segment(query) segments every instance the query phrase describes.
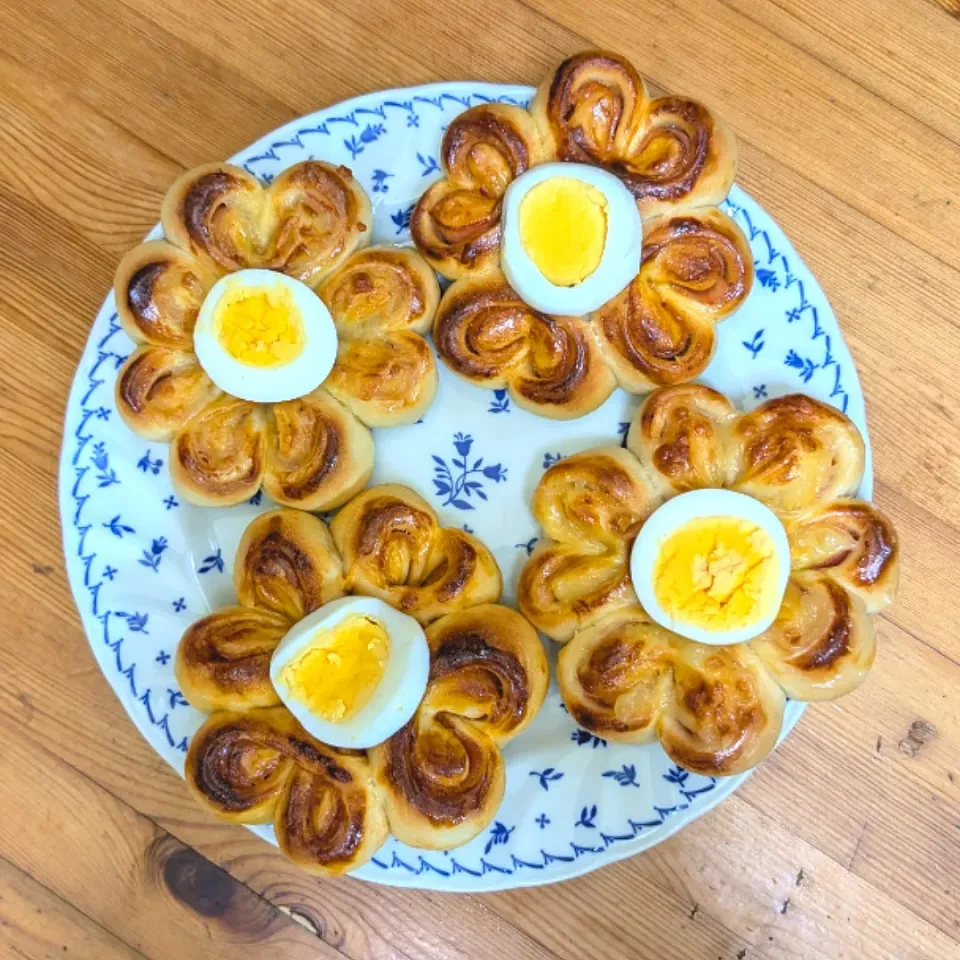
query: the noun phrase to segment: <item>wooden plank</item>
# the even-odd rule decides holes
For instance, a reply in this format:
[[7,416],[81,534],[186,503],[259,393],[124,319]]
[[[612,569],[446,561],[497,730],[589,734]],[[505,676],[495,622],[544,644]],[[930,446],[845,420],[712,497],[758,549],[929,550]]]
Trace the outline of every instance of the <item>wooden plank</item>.
[[[109,793],[10,723],[2,724],[6,767],[0,786],[0,809],[17,811],[16,817],[0,817],[0,843],[9,862],[88,916],[94,916],[105,929],[149,958],[193,955],[201,941],[205,957],[242,958],[259,949],[292,958],[338,957],[337,951],[189,847]],[[97,858],[90,857],[94,837]]]
[[49,960],[54,957],[62,957],[66,960],[145,960],[144,955],[119,939],[5,859],[0,858],[0,946],[6,956],[26,960]]
[[748,0],[724,0],[728,5],[773,32],[925,125],[932,126],[950,140],[960,144],[960,85],[955,68],[960,29],[945,20],[942,11],[960,0],[947,0],[939,6],[929,0],[904,0],[898,3],[833,3],[828,0],[774,0],[764,3],[752,3]]

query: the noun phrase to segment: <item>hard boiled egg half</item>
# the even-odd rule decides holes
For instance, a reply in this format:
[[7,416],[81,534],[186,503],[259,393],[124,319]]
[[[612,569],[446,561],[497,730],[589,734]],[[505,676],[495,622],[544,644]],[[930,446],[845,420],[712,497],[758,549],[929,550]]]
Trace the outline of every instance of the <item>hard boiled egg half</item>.
[[332,317],[319,296],[298,280],[270,270],[248,269],[225,276],[212,287],[201,306],[194,332],[195,351],[202,366],[216,386],[228,394],[253,402],[281,402],[306,395],[318,387],[328,376],[336,359],[338,340]]
[[636,202],[622,182],[615,176],[599,168],[583,164],[556,163],[537,166],[521,175],[509,187],[504,198],[501,267],[514,290],[525,302],[540,312],[556,315],[582,315],[597,309],[621,292],[639,272],[642,246],[642,225]]
[[385,741],[411,718],[425,693],[429,670],[429,648],[422,628],[417,621],[375,598],[347,597],[324,605],[296,624],[278,645],[271,659],[270,678],[279,697],[309,733],[326,744],[342,748],[365,749]]
[[727,645],[746,642],[770,627],[781,606],[790,570],[790,550],[783,524],[769,508],[751,497],[725,490],[698,490],[674,497],[658,508],[642,526],[631,554],[631,576],[638,599],[650,617],[660,625],[691,640],[711,645]]

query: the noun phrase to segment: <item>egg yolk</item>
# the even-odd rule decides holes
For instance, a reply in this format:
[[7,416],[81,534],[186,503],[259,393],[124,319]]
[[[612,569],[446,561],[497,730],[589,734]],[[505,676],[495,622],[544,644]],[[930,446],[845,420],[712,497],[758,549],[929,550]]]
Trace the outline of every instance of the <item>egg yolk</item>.
[[674,619],[702,629],[721,631],[741,629],[765,616],[776,599],[778,576],[778,564],[772,539],[766,531],[749,521],[732,517],[705,517],[692,520],[675,530],[662,544],[653,572],[655,596],[663,609]]
[[573,286],[585,280],[599,266],[605,247],[607,231],[607,199],[600,190],[582,181],[567,177],[555,177],[541,182],[531,188],[520,203],[518,221],[521,245],[540,272],[555,286]]
[[284,666],[279,678],[291,696],[324,721],[336,723],[350,719],[365,706],[382,679],[390,650],[389,636],[383,624],[375,618],[363,615],[353,615],[328,630],[318,631],[301,653]]
[[237,361],[253,367],[272,367],[287,364],[299,355],[304,345],[303,321],[290,291],[279,284],[268,288],[237,287],[226,291],[217,306],[214,322],[220,344]]

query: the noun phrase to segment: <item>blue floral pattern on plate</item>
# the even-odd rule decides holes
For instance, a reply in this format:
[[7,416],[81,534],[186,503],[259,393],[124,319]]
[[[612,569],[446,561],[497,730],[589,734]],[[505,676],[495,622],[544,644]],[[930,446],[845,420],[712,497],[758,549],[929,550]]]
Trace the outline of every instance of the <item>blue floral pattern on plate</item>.
[[[246,522],[271,505],[265,497],[226,511],[199,510],[175,496],[159,452],[138,443],[113,413],[113,388],[117,371],[132,347],[117,321],[111,294],[104,302],[81,360],[68,405],[59,481],[68,576],[94,654],[113,689],[146,739],[177,771],[202,716],[186,704],[173,676],[173,653],[186,622],[231,600],[231,560]],[[673,765],[658,747],[617,745],[578,729],[564,709],[554,686],[533,725],[506,749],[507,794],[493,824],[472,843],[448,853],[415,851],[391,839],[358,875],[373,882],[446,890],[478,891],[549,882],[571,877],[659,843],[735,790],[744,777],[716,781],[690,774]],[[505,392],[476,389],[441,369],[437,399],[419,424],[376,433],[377,463],[372,482],[405,482],[430,500],[445,524],[469,528],[493,550],[504,574],[505,600],[511,602],[520,569],[536,545],[538,530],[527,503],[544,468],[580,448],[622,442],[638,400],[619,391],[594,413],[575,422],[542,420],[515,406]],[[778,227],[756,202],[735,187],[725,206],[750,238],[758,283],[743,309],[720,326],[718,353],[702,379],[751,407],[767,397],[801,389],[842,409],[865,431],[863,398],[849,352],[823,292]],[[295,161],[313,157],[349,165],[372,196],[375,242],[406,242],[412,205],[427,184],[438,177],[437,148],[442,130],[461,109],[492,100],[524,104],[533,91],[523,87],[452,83],[362,96],[285,125],[233,159],[266,182]],[[803,710],[793,702],[788,705],[788,730]],[[862,493],[871,491],[870,459]],[[255,831],[272,840],[269,826]]]

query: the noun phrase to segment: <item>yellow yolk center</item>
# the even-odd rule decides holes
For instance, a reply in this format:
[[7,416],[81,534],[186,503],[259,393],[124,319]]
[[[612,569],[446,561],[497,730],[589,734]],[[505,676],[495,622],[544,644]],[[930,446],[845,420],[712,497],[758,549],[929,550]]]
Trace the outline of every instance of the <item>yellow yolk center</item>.
[[519,235],[523,249],[543,275],[556,286],[572,286],[585,280],[600,264],[606,242],[607,228],[607,199],[600,190],[582,181],[567,177],[553,177],[532,187],[522,200],[519,207]]
[[720,631],[741,629],[760,619],[768,613],[776,598],[778,578],[778,564],[772,539],[761,527],[740,518],[718,516],[694,519],[677,529],[663,543],[653,571],[655,595],[662,608],[674,619],[699,628]]
[[365,706],[382,679],[390,650],[388,633],[380,620],[364,615],[353,615],[330,629],[319,631],[300,654],[283,667],[279,677],[291,696],[325,721],[335,723],[350,719]]
[[299,355],[304,345],[304,334],[302,318],[291,293],[287,288],[278,284],[272,287],[254,288],[238,286],[225,292],[217,306],[215,316],[215,327],[220,344],[237,361],[255,367],[273,367],[288,363]]

